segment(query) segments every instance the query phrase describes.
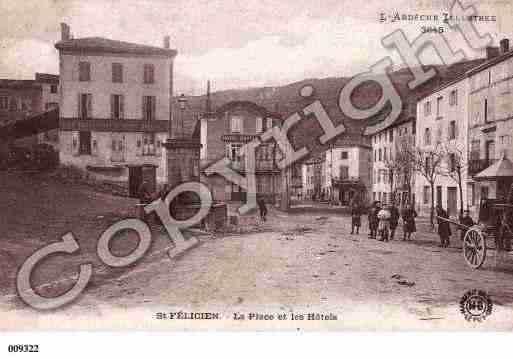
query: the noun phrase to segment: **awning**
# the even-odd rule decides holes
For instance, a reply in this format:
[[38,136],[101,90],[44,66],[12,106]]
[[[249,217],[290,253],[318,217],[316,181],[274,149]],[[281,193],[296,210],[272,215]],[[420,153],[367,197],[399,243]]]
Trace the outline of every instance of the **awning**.
[[513,178],[513,163],[507,158],[503,157],[503,158],[477,174],[474,176],[476,180],[486,180],[502,178]]

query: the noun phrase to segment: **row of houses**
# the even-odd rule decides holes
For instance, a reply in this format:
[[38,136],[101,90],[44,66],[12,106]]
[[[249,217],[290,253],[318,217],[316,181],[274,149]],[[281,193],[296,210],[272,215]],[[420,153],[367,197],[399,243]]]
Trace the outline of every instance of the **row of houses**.
[[[510,49],[508,39],[502,39],[499,48],[488,48],[486,61],[471,69],[452,81],[436,89],[418,101],[417,110],[417,134],[416,143],[419,148],[434,152],[439,148],[448,148],[450,153],[461,154],[462,174],[462,196],[458,195],[458,184],[446,176],[438,176],[435,185],[435,201],[449,210],[450,214],[455,215],[460,206],[477,214],[480,200],[484,198],[505,198],[513,179],[513,167],[511,163],[513,156],[513,53]],[[423,176],[417,176],[415,190],[421,208],[427,208],[431,197],[431,188]],[[442,173],[454,165],[454,158],[444,158],[441,164]]]

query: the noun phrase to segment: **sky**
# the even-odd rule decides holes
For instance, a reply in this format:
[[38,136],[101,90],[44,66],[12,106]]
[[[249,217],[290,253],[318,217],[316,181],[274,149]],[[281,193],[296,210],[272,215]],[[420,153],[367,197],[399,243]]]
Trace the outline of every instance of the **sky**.
[[[0,0],[0,78],[33,78],[35,72],[58,73],[58,53],[54,45],[60,38],[60,22],[68,23],[75,38],[97,36],[161,47],[165,35],[171,36],[171,47],[178,51],[175,69],[175,92],[198,95],[205,92],[207,80],[211,79],[214,90],[263,86],[278,86],[310,78],[349,76],[365,71],[373,64],[386,56],[390,56],[398,68],[403,65],[398,53],[384,48],[380,38],[397,29],[402,29],[412,41],[419,34],[422,23],[380,23],[379,16],[380,12],[407,14],[440,14],[447,9],[447,0],[283,0],[279,1],[261,0],[94,0],[81,1],[68,0]],[[513,0],[481,0],[475,4],[479,14],[497,16],[498,22],[480,24],[478,30],[491,33],[495,41],[505,37],[513,38]],[[427,49],[420,58],[427,63],[439,63],[434,52]],[[447,36],[459,47],[464,43],[457,33],[451,32]],[[469,58],[480,56],[469,49]],[[472,1],[463,1],[467,6]]]

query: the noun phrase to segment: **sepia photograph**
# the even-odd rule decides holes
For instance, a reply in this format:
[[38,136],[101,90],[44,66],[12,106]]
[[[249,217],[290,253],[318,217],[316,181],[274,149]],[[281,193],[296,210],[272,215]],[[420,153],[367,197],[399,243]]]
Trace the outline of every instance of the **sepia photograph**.
[[[362,3],[343,0],[204,0],[0,0],[0,329],[2,333],[26,331],[321,332],[380,332],[513,331],[513,2],[496,0],[368,0]],[[30,341],[10,341],[0,351],[9,354],[42,351],[36,336]]]

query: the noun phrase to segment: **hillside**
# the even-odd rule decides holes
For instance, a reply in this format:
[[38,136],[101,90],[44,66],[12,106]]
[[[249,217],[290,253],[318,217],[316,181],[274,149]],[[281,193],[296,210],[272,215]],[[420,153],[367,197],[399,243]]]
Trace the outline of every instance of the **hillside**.
[[[338,137],[337,142],[360,144],[362,145],[369,144],[368,139],[363,136],[363,132],[366,126],[376,124],[385,116],[390,109],[385,108],[382,112],[367,121],[359,121],[348,118],[342,114],[338,106],[338,99],[341,88],[349,82],[350,78],[342,77],[336,77],[318,79],[308,79],[278,87],[265,87],[220,91],[211,93],[211,100],[213,110],[228,102],[239,100],[251,101],[265,107],[271,111],[279,113],[284,118],[293,113],[299,111],[316,99],[320,99],[335,125],[343,121],[346,127],[346,135]],[[402,69],[395,71],[390,74],[392,82],[400,95],[403,102],[404,113],[401,117],[415,115],[415,105],[418,98],[423,96],[437,87],[458,77],[470,69],[482,63],[484,59],[478,59],[445,66],[433,66],[437,72],[436,76],[413,91],[408,88],[408,82],[414,79],[409,69]],[[309,144],[310,150],[319,151],[326,147],[317,142],[312,145],[311,139],[319,136],[323,133],[317,121],[302,121],[290,131],[289,136],[296,148]],[[370,107],[381,97],[381,90],[378,84],[373,82],[363,84],[356,89],[351,97],[354,105],[360,108]],[[205,111],[206,96],[197,96],[189,98],[189,105],[194,111],[201,112]],[[306,84],[312,85],[315,89],[314,95],[308,99],[301,98],[298,91]]]

